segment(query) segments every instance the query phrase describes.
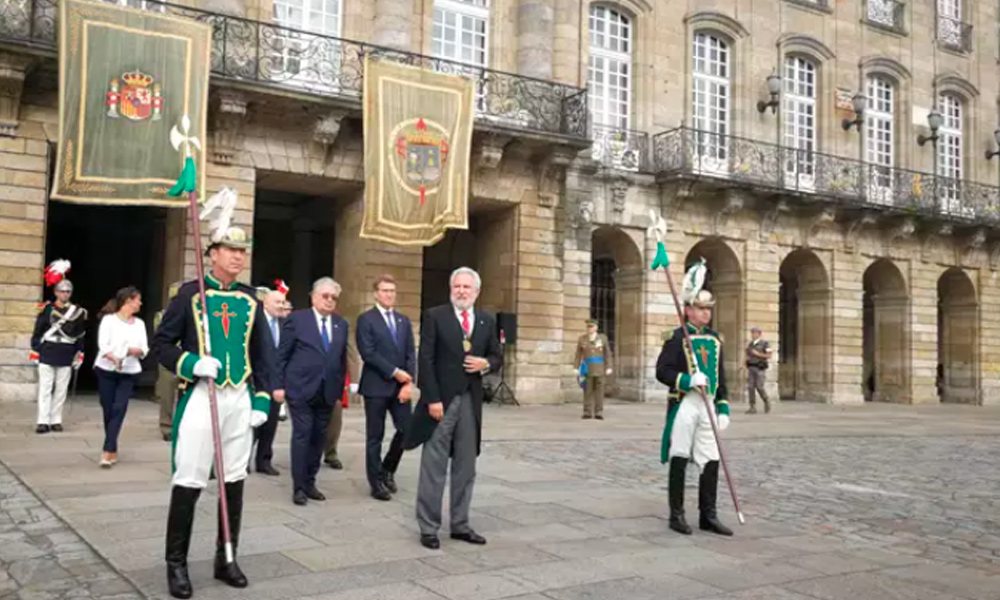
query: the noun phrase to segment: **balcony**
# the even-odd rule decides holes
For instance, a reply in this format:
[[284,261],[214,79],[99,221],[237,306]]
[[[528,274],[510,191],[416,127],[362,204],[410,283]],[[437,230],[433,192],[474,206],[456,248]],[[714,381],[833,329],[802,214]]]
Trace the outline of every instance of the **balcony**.
[[[577,144],[588,141],[588,111],[586,91],[581,88],[368,44],[152,0],[129,0],[127,5],[181,16],[213,25],[211,72],[214,79],[234,81],[331,98],[359,108],[363,89],[365,56],[471,78],[475,82],[477,123],[496,129],[530,132],[567,138]],[[0,45],[14,45],[49,54],[57,51],[57,0],[0,0]]]
[[648,172],[649,139],[648,134],[643,132],[600,125],[592,125],[593,139],[592,158],[604,167],[625,171],[640,172]]
[[937,34],[939,45],[945,49],[963,53],[969,53],[972,49],[972,25],[955,19],[938,15],[937,20]]
[[865,19],[868,24],[883,29],[900,34],[905,34],[904,12],[905,8],[904,3],[896,0],[867,0],[866,5]]
[[712,180],[723,186],[739,185],[770,192],[781,192],[838,204],[1000,227],[1000,188],[892,167],[885,167],[816,152],[809,152],[758,141],[686,128],[678,128],[653,136],[653,169],[661,180],[680,179]]

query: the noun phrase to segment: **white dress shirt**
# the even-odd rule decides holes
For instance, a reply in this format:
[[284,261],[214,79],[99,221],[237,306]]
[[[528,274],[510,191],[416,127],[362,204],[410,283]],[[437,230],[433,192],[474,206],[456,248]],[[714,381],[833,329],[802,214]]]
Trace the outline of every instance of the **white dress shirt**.
[[[146,356],[149,350],[144,322],[139,317],[134,317],[129,321],[123,321],[115,312],[103,317],[99,325],[98,340],[98,355],[95,361],[95,367],[111,372],[119,372],[125,374],[136,374],[142,371],[140,360]],[[141,356],[128,356],[128,348],[139,348],[142,352]],[[114,363],[107,357],[108,353],[121,361],[121,369],[117,368]]]
[[[473,306],[463,312],[467,312],[468,323],[469,325],[468,337],[471,338],[475,327],[475,311]],[[461,329],[463,319],[462,316],[463,310],[453,305],[456,317],[459,323]]]
[[281,325],[277,317],[271,315],[264,310],[267,321],[269,330],[273,338],[274,347],[278,347],[280,340],[280,335]]
[[321,339],[323,330],[325,329],[329,340],[332,344],[332,315],[323,317],[314,307],[312,310],[316,319],[317,328],[320,333]]

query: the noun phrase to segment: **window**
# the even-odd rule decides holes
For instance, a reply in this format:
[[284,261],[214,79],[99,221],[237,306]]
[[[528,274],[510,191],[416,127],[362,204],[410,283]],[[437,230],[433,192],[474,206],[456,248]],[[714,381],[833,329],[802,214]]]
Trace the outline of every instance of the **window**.
[[903,32],[903,14],[904,8],[903,3],[896,0],[866,0],[867,4],[866,12],[868,22],[900,32]]
[[789,151],[785,161],[785,170],[788,177],[788,182],[796,187],[812,187],[814,180],[814,153],[816,149],[816,67],[810,60],[789,55],[785,60],[783,111],[784,137],[784,144]]
[[166,2],[167,0],[154,1],[138,0],[103,0],[105,3],[142,10],[154,12],[165,12],[166,6],[161,2]]
[[448,59],[481,67],[487,66],[487,51],[489,12],[488,0],[435,0],[433,14],[432,53],[435,57]]
[[962,20],[962,0],[937,0],[938,39],[947,47],[959,50],[966,50]]
[[701,168],[715,170],[724,169],[727,156],[730,108],[730,53],[728,43],[716,35],[708,33],[698,33],[694,35],[693,48],[693,92],[692,100],[693,126],[698,132],[696,141],[701,162]]
[[593,155],[595,160],[606,162],[618,168],[638,168],[638,159],[629,138],[632,52],[632,21],[628,16],[605,6],[591,5],[589,20],[590,52],[588,75],[589,100],[595,136]]
[[[263,75],[282,80],[286,83],[308,87],[332,87],[339,81],[340,61],[340,48],[336,40],[326,40],[318,36],[340,37],[341,29],[341,0],[273,0],[273,19],[282,28],[274,31],[275,38],[272,47],[276,53],[269,64],[265,63]],[[304,32],[311,32],[320,35],[316,36]]]
[[865,134],[866,162],[873,165],[869,179],[869,195],[871,200],[883,204],[891,204],[893,181],[895,130],[894,108],[895,104],[895,85],[883,76],[873,75],[868,77],[866,93],[868,104],[865,116]]
[[963,108],[961,99],[953,94],[941,94],[938,101],[938,110],[944,119],[938,133],[937,149],[938,155],[937,175],[941,177],[939,188],[941,207],[943,211],[949,212],[958,211],[960,184],[963,174]]

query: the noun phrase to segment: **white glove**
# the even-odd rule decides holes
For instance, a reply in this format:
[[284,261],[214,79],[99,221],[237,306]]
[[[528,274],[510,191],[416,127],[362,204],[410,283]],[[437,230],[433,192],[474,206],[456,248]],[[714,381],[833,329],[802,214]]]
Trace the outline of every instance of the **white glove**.
[[250,424],[251,428],[256,428],[262,425],[266,422],[268,418],[268,414],[261,411],[253,410],[252,409],[250,417]]
[[221,369],[221,362],[217,359],[213,357],[203,357],[198,360],[193,369],[193,374],[198,377],[213,379],[217,377],[219,369]]
[[718,417],[718,423],[719,431],[725,431],[728,427],[730,423],[730,419],[728,415],[720,414]]
[[359,387],[360,386],[356,383],[351,383],[349,386],[349,392],[352,394],[357,394]]
[[707,387],[708,383],[708,380],[705,374],[699,371],[690,376],[690,388],[693,389],[701,387]]

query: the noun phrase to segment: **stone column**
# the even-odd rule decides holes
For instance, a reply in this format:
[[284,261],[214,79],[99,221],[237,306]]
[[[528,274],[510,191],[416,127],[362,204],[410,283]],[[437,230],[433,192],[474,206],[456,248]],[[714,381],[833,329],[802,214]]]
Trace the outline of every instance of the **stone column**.
[[520,0],[517,13],[518,25],[518,49],[517,54],[519,74],[544,79],[551,79],[553,71],[554,0]]
[[374,0],[375,9],[374,28],[371,39],[371,43],[406,51],[412,51],[411,23],[415,17],[413,12],[414,0]]
[[795,378],[796,400],[829,402],[831,375],[829,344],[830,308],[830,291],[824,288],[812,289],[799,289],[798,300],[798,342]]
[[912,399],[909,381],[910,361],[907,352],[907,330],[909,326],[908,298],[896,295],[886,296],[877,295],[873,298],[874,304],[874,361],[876,377],[875,400],[899,403],[911,403]]
[[865,261],[859,256],[838,251],[834,252],[832,274],[832,298],[833,332],[832,348],[833,356],[833,371],[832,402],[838,404],[860,404],[864,402],[863,384],[864,374],[863,335],[864,328],[863,307],[863,275],[866,265]]

